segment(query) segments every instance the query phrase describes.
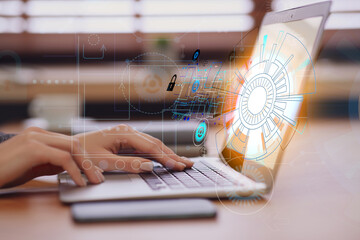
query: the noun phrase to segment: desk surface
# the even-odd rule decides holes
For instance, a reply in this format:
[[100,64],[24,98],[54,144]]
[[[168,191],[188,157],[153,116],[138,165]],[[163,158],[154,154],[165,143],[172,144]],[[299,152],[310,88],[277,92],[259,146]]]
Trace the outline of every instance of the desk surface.
[[[56,184],[34,180],[22,187],[30,188],[39,187],[52,187],[52,190],[42,193],[20,193],[0,196],[0,233],[1,239],[111,239],[268,239],[360,239],[360,165],[358,159],[360,139],[360,123],[353,123],[348,120],[338,121],[318,120],[310,123],[304,133],[295,135],[284,156],[283,163],[278,174],[273,196],[267,201],[260,201],[253,204],[236,204],[228,200],[221,203],[214,199],[218,209],[218,215],[215,219],[195,220],[151,221],[112,223],[77,224],[72,221],[68,206],[63,205],[59,202]],[[258,212],[248,215],[234,214],[240,209],[250,211],[262,209]]]

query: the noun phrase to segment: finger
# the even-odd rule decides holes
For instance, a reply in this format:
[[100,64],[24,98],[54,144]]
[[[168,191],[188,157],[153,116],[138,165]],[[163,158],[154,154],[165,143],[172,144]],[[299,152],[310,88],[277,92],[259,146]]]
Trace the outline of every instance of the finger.
[[64,171],[64,170],[62,167],[56,166],[53,165],[48,163],[48,164],[41,165],[33,167],[32,170],[33,178],[41,176],[50,175],[55,175],[60,173]]
[[25,133],[35,133],[33,132],[41,133],[49,135],[52,135],[65,136],[65,135],[59,133],[51,132],[45,130],[41,128],[35,127],[31,127],[27,128],[24,132]]
[[170,169],[180,171],[185,169],[186,165],[180,161],[176,161],[170,157],[164,152],[162,150],[158,144],[151,140],[143,136],[138,132],[132,129],[132,133],[126,135],[125,137],[129,145],[135,149],[144,153],[149,154],[153,158],[166,167]]
[[41,132],[35,132],[30,135],[32,139],[40,142],[49,146],[63,150],[68,152],[72,154],[72,156],[79,168],[83,170],[88,179],[92,183],[102,183],[105,179],[101,171],[94,166],[96,165],[92,163],[92,161],[87,158],[87,155],[84,150],[81,146],[79,142],[71,137],[63,135],[53,135],[45,134]]
[[55,148],[51,147],[39,142],[37,146],[35,156],[37,160],[39,163],[44,164],[50,163],[52,165],[61,167],[68,172],[68,173],[74,181],[78,186],[86,186],[86,183],[84,179],[81,174],[79,167],[77,165],[69,152],[65,151]]
[[[151,158],[159,162],[166,167],[175,170],[184,170],[186,166],[183,162],[174,160],[166,153],[160,148],[159,144],[155,143],[156,141],[143,137],[139,132],[126,125],[118,125],[116,127],[102,131],[102,135],[106,137],[101,141],[106,148],[113,153],[117,153],[119,149],[119,145],[121,144],[125,147],[130,148],[147,155]],[[96,132],[92,134],[100,134]]]
[[160,148],[165,153],[170,157],[176,161],[177,161],[181,162],[185,164],[187,168],[191,168],[193,166],[194,162],[189,159],[185,157],[182,157],[176,154],[175,153],[175,152],[168,147],[160,140],[147,134],[139,132],[141,135],[151,141],[154,141]]

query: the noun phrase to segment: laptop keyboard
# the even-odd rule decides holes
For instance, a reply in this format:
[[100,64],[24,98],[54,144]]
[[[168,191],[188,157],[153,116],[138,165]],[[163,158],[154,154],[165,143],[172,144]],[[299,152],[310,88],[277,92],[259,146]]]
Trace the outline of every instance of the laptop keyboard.
[[234,185],[234,181],[227,175],[222,171],[212,166],[207,163],[206,164],[200,161],[195,163],[193,167],[180,172],[170,170],[163,167],[154,167],[153,172],[149,173],[141,173],[139,174],[150,187],[154,190],[159,190],[163,188],[169,187],[171,189],[192,188],[211,187],[216,185],[221,186],[230,186]]

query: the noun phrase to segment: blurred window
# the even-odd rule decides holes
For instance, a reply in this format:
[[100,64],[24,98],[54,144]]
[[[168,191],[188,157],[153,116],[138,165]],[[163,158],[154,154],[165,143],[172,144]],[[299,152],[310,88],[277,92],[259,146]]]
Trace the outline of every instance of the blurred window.
[[16,0],[10,1],[0,1],[0,33],[23,33],[23,32],[44,34],[49,33],[129,33],[138,32],[151,33],[174,32],[216,32],[220,31],[237,32],[250,30],[254,24],[253,17],[249,15],[253,12],[255,5],[252,0],[171,0],[123,0],[119,1],[111,0],[66,0],[62,1],[54,0],[28,0],[24,1]]

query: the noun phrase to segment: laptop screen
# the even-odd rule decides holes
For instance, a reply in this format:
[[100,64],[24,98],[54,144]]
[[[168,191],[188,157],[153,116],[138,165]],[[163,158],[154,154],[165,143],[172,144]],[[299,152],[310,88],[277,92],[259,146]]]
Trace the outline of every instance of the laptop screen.
[[222,157],[234,168],[240,168],[245,160],[255,161],[270,169],[274,168],[279,152],[285,148],[290,140],[292,135],[296,131],[301,132],[306,124],[306,117],[300,114],[301,106],[306,96],[315,93],[315,77],[311,55],[320,29],[323,17],[319,16],[293,21],[268,24],[263,24],[259,30],[258,36],[250,58],[245,64],[235,66],[235,74],[231,84],[231,91],[236,96],[226,103],[228,109],[232,109],[225,119],[227,131],[225,146],[222,152]]

